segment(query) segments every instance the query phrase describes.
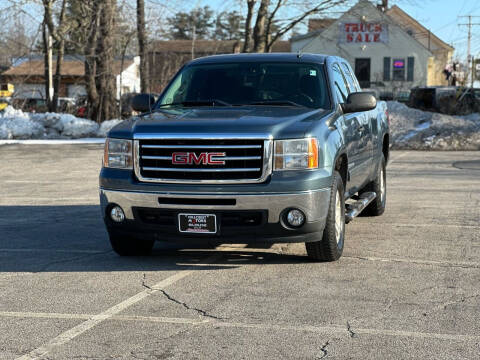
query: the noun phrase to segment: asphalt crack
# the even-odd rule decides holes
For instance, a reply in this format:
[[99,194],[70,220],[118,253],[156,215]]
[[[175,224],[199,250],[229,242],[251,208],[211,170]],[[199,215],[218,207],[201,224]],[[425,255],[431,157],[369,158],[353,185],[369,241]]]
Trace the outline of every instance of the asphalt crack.
[[346,324],[347,326],[347,330],[351,338],[353,338],[357,335],[356,334],[352,329],[351,325],[350,324],[348,320]]
[[143,275],[142,286],[150,290],[153,290],[161,292],[168,300],[173,302],[184,307],[184,308],[188,310],[197,312],[200,315],[204,317],[211,318],[217,320],[225,320],[225,319],[208,313],[207,311],[193,307],[190,306],[184,302],[180,301],[173,297],[164,290],[159,288],[153,288],[146,284],[146,274],[144,273]]
[[327,348],[330,342],[329,341],[329,340],[325,342],[322,346],[320,350],[322,353],[322,354],[318,359],[318,360],[326,358],[328,354],[328,352]]

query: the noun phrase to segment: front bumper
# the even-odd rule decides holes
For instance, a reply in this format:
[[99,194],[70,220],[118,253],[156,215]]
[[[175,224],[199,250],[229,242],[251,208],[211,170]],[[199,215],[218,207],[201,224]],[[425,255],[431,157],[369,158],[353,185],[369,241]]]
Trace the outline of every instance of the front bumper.
[[[108,231],[118,233],[127,233],[137,237],[152,237],[158,240],[172,240],[192,237],[193,238],[205,237],[205,235],[186,235],[178,232],[177,224],[165,225],[145,223],[139,215],[137,209],[162,209],[172,213],[172,218],[176,218],[176,214],[180,212],[205,213],[215,213],[221,218],[223,213],[256,211],[262,212],[264,218],[262,222],[255,226],[233,227],[221,226],[217,234],[208,236],[210,240],[245,243],[264,240],[275,242],[302,242],[318,240],[324,228],[328,210],[330,195],[330,187],[316,190],[287,193],[243,193],[239,194],[217,193],[182,193],[122,191],[100,188],[100,199],[102,212]],[[283,225],[283,217],[285,210],[291,208],[298,208],[306,214],[306,224],[298,229],[290,229]],[[125,212],[126,220],[120,224],[113,223],[106,214],[112,204],[120,205]],[[172,204],[160,203],[158,199],[174,199],[176,203]],[[189,204],[180,204],[183,199],[190,199]],[[191,205],[191,199],[195,199],[195,205]],[[219,201],[228,205],[218,205]],[[217,205],[210,205],[213,201]]]

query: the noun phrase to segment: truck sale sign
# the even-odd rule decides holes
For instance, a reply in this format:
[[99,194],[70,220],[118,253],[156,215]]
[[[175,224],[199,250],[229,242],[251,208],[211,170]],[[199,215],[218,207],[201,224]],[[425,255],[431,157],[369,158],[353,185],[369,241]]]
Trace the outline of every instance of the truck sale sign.
[[378,43],[388,43],[388,24],[381,23],[351,22],[341,22],[339,25],[339,43],[353,43],[357,44]]

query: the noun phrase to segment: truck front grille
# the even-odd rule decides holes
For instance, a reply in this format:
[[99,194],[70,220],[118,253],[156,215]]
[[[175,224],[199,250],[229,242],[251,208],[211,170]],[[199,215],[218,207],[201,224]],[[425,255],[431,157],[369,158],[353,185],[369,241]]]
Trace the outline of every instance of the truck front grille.
[[253,139],[216,139],[212,140],[196,139],[143,139],[135,141],[136,163],[136,174],[140,181],[155,182],[208,183],[222,183],[259,182],[264,181],[271,171],[271,150],[272,144],[271,140]]

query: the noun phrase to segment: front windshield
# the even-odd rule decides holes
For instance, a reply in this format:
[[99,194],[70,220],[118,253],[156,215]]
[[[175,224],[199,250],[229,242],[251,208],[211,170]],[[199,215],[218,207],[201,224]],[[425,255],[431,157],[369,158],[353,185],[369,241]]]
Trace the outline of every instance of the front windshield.
[[323,69],[322,65],[301,63],[261,63],[257,62],[247,63],[221,63],[196,65],[187,67],[182,70],[166,90],[158,105],[208,102],[226,105],[284,105],[303,106],[311,108],[331,108]]

